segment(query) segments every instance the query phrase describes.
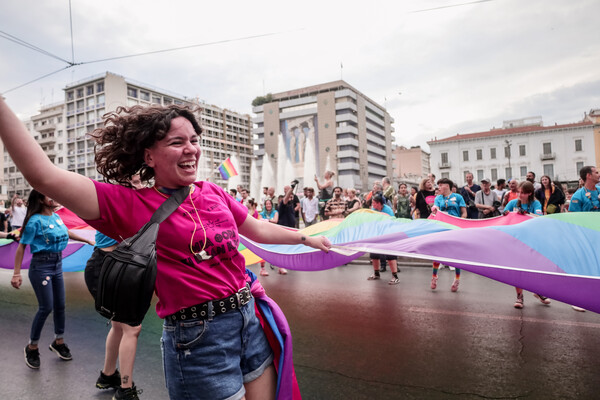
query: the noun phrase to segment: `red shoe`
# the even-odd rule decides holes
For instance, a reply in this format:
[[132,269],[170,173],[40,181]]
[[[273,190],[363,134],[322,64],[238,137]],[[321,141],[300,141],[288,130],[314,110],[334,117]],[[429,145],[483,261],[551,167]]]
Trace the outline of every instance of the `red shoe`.
[[264,268],[265,267],[261,268],[260,273],[261,276],[269,276],[268,270],[267,272]]
[[282,275],[286,275],[287,274],[287,270],[284,268],[279,268],[279,272],[278,273]]

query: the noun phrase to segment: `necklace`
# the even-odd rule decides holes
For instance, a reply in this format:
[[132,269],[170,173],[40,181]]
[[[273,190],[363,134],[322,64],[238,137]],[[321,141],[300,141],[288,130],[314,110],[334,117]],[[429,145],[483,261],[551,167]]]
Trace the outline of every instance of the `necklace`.
[[47,244],[49,244],[49,239],[46,234],[46,231],[48,228],[53,230],[54,226],[51,222],[52,215],[50,215],[47,221],[47,223],[45,227],[44,228],[44,224],[41,220],[42,232],[43,236],[46,243]]
[[[203,246],[200,252],[194,252],[193,247],[193,242],[195,234],[197,230],[197,226],[196,222],[189,211],[187,211],[180,206],[177,207],[182,210],[184,214],[188,216],[194,224],[194,230],[191,236],[189,246],[190,251],[199,262],[208,260],[213,257],[206,253],[205,249],[207,242],[207,238],[206,231],[198,212],[192,199],[192,194],[195,190],[195,186],[190,185],[189,198],[191,204],[194,209],[197,218],[204,233],[204,241]],[[165,198],[169,198],[164,194],[155,186],[152,188],[160,195]]]

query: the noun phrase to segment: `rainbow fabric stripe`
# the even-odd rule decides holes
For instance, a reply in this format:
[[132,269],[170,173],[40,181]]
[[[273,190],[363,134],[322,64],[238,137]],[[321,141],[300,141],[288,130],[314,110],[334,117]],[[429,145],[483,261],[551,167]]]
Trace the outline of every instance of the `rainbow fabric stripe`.
[[235,169],[229,157],[219,166],[219,171],[221,175],[224,180],[228,180],[230,178],[238,175],[238,173]]

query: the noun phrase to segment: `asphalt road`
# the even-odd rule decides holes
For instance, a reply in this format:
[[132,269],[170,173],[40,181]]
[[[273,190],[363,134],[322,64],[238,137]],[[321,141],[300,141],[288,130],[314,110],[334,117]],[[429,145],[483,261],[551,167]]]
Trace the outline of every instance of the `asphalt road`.
[[[600,398],[600,315],[591,312],[577,313],[567,305],[555,301],[549,306],[543,305],[525,291],[525,309],[517,310],[512,307],[515,297],[513,288],[464,271],[458,293],[449,292],[454,274],[446,269],[441,271],[437,291],[429,290],[431,269],[423,267],[401,267],[400,285],[388,286],[389,272],[379,281],[366,281],[372,267],[363,263],[320,272],[294,272],[282,277],[273,271],[261,280],[269,295],[277,301],[286,314],[294,336],[294,361],[303,399],[591,399]],[[48,319],[40,342],[42,367],[39,371],[31,370],[24,364],[23,351],[37,304],[28,279],[18,292],[9,286],[12,271],[0,270],[0,399],[110,399],[113,392],[96,390],[94,384],[103,363],[103,345],[108,328],[104,319],[94,312],[92,300],[85,287],[82,273],[65,273],[67,292],[67,326],[66,339],[74,358],[71,362],[61,361],[46,348],[53,339],[52,318]],[[141,399],[166,399],[159,344],[161,322],[152,310],[143,323],[133,381],[144,390]]]

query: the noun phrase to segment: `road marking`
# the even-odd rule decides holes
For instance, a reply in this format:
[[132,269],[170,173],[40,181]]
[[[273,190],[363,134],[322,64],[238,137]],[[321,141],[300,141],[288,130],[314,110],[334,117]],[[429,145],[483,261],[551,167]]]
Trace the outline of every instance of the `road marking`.
[[453,315],[487,319],[505,320],[518,321],[523,321],[535,323],[543,323],[557,325],[593,328],[600,329],[600,323],[579,322],[560,320],[548,320],[536,318],[516,316],[491,314],[485,313],[479,313],[456,311],[425,308],[417,307],[410,307],[407,311],[412,312],[434,314]]

